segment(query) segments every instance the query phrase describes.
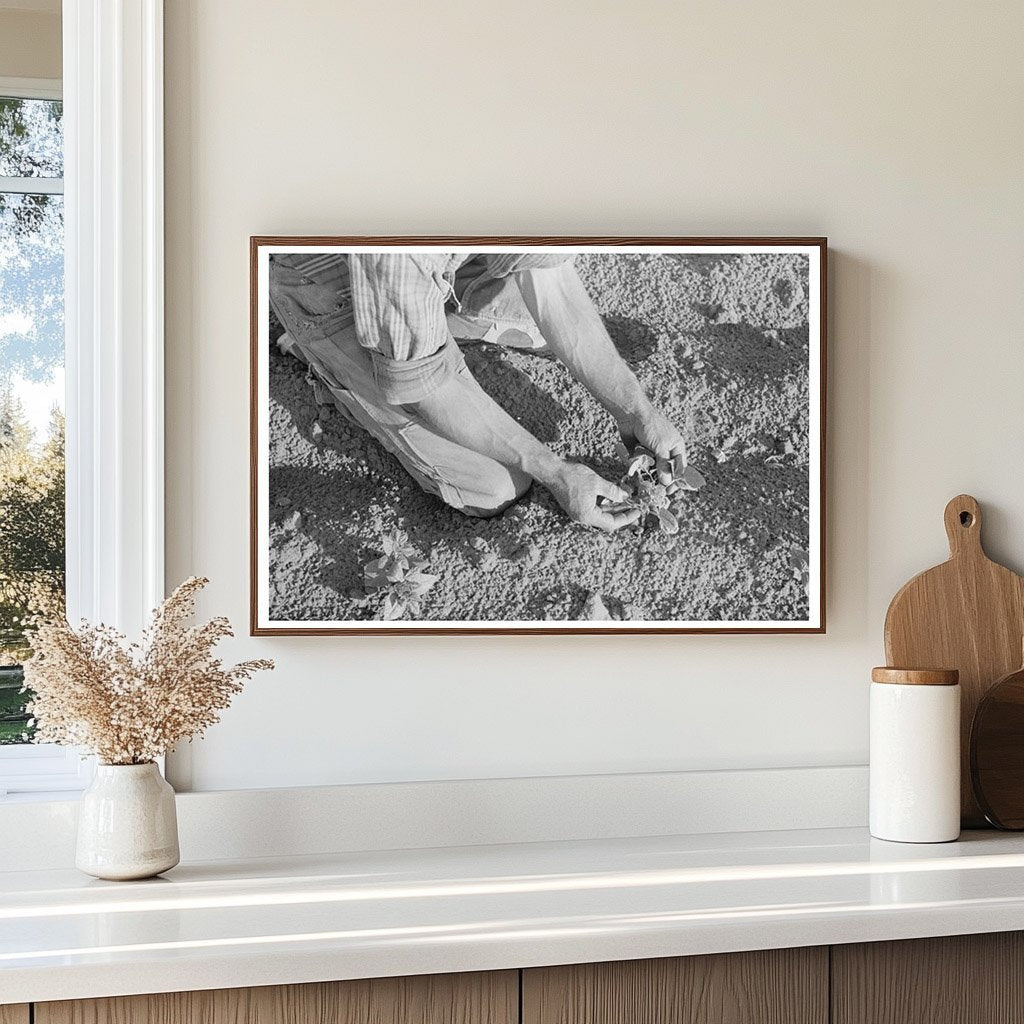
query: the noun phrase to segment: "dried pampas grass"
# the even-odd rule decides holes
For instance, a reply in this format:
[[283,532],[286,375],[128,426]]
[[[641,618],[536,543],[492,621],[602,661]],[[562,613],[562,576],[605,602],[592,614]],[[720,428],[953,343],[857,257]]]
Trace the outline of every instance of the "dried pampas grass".
[[219,720],[219,716],[252,673],[274,668],[272,660],[249,660],[227,669],[212,652],[218,641],[233,634],[227,619],[220,616],[203,625],[185,625],[194,613],[196,597],[209,580],[195,577],[186,580],[156,609],[140,643],[128,644],[125,636],[110,627],[83,622],[76,631],[63,617],[37,621],[32,640],[33,656],[25,662],[25,688],[34,694],[27,708],[37,721],[35,740],[85,748],[107,764],[120,765],[148,763],[184,739],[195,737]]

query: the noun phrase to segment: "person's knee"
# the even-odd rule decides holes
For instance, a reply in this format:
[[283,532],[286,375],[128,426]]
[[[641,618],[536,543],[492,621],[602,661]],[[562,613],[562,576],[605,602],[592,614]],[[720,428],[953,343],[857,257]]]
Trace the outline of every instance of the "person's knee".
[[480,518],[490,518],[502,513],[526,494],[532,483],[532,478],[519,470],[508,468],[496,462],[479,481],[470,500],[461,510],[469,515]]

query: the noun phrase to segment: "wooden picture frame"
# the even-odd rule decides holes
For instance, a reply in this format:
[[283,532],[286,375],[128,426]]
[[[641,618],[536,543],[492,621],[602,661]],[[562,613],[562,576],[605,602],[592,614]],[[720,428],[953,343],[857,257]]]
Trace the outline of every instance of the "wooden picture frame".
[[[827,339],[827,239],[820,237],[729,237],[255,236],[250,239],[250,626],[252,635],[623,634],[822,634],[826,630],[825,510]],[[571,259],[619,352],[643,388],[687,405],[689,462],[709,481],[700,492],[673,495],[671,508],[683,525],[673,537],[649,536],[659,521],[643,512],[643,525],[605,537],[564,519],[574,541],[563,543],[557,504],[538,484],[517,508],[560,553],[555,564],[538,568],[556,618],[452,618],[460,594],[530,610],[540,598],[530,590],[532,562],[549,558],[525,522],[502,532],[510,510],[488,519],[472,520],[426,491],[434,480],[429,459],[425,483],[403,448],[405,426],[371,441],[390,426],[350,410],[371,384],[347,384],[331,360],[342,336],[354,357],[392,373],[394,353],[375,348],[355,326],[352,294],[338,288],[337,271],[349,282],[349,268],[413,260],[421,278],[431,266],[457,268],[434,277],[453,300],[462,268],[486,266],[462,293],[466,298],[477,280],[522,282],[523,272],[494,270],[521,256]],[[547,345],[538,332],[515,346],[492,332],[462,346],[497,400],[528,392],[586,412],[571,429],[603,446],[600,454],[558,450],[611,479],[608,426],[592,415],[558,358],[535,364],[529,346]],[[651,577],[631,575],[632,586],[652,580],[652,607],[675,609],[693,578],[703,606],[716,599],[707,582],[720,575],[720,609],[804,613],[801,618],[638,618],[632,596],[597,589],[616,565],[632,564],[618,547],[629,537]],[[634,279],[643,298],[637,316],[624,316],[616,304]],[[387,553],[383,536],[414,521],[406,552]],[[712,410],[681,394],[670,378],[677,371]],[[392,499],[390,507],[367,497],[375,473]],[[402,596],[425,586],[404,581],[436,577],[420,601]],[[419,610],[416,619],[384,619],[397,608]],[[692,576],[673,589],[663,579],[678,579],[685,558]],[[287,326],[271,313],[271,266],[277,302]],[[285,485],[271,481],[288,480],[305,495],[271,494]],[[656,336],[644,319],[678,325]],[[444,314],[461,322],[461,306],[449,301]],[[661,551],[681,561],[666,575]],[[521,380],[542,372],[548,387]],[[355,608],[352,619],[335,617],[338,609]],[[715,514],[733,531],[724,540]],[[755,507],[772,517],[770,524],[756,519]],[[388,571],[402,578],[377,587]],[[301,397],[304,379],[310,380],[308,402]],[[342,329],[337,319],[347,308],[351,315]],[[325,304],[325,288],[342,302]],[[689,512],[704,525],[690,530]],[[367,316],[358,288],[354,304]],[[385,407],[417,411],[414,403]],[[789,510],[779,526],[778,507]],[[635,477],[620,479],[632,491]]]

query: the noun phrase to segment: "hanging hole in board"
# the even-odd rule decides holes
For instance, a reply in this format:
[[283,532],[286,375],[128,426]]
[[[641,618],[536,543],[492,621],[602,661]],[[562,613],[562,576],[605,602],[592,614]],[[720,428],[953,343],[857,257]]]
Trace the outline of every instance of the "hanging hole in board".
[[971,526],[973,522],[973,515],[968,511],[961,511],[959,515],[959,520],[962,526],[966,528]]

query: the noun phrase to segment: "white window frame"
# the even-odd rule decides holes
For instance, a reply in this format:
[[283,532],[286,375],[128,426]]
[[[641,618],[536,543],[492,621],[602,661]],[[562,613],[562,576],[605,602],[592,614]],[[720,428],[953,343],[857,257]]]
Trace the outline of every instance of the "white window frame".
[[[164,593],[163,204],[163,0],[63,0],[63,84],[36,80],[34,86],[64,100],[65,164],[65,286],[67,606],[71,622],[83,617],[112,624],[135,635]],[[60,793],[85,787],[93,764],[60,747],[24,745],[0,748],[0,793]],[[6,80],[11,87],[33,88],[32,80]]]

